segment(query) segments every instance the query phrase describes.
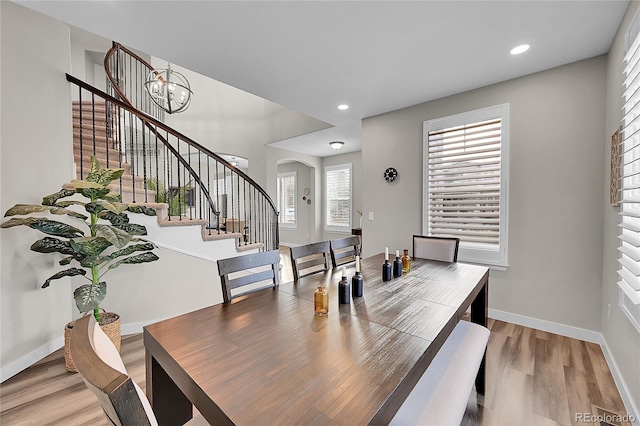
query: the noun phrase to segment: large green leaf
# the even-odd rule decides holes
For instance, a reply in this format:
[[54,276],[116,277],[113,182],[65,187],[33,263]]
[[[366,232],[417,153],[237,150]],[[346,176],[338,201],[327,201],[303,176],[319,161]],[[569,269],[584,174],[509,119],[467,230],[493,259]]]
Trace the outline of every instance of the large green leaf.
[[56,204],[57,200],[61,198],[68,197],[73,195],[77,192],[74,190],[67,189],[63,189],[58,192],[44,197],[42,203],[44,205],[52,205]]
[[145,226],[138,224],[137,224],[125,223],[127,224],[115,225],[115,227],[126,232],[130,235],[147,235],[147,231]]
[[67,215],[81,219],[86,221],[87,216],[69,209],[67,209],[57,206],[39,205],[17,204],[5,212],[5,216],[23,215],[27,215],[32,213],[43,212],[49,212],[56,215]]
[[121,250],[116,251],[110,254],[109,258],[114,259],[123,256],[128,255],[137,251],[149,251],[154,249],[156,247],[151,243],[144,243],[142,244],[137,244],[128,246]]
[[70,242],[51,237],[46,237],[33,243],[30,248],[33,251],[44,253],[51,253],[56,252],[67,255],[74,255],[74,250],[71,245]]
[[108,225],[97,224],[92,226],[95,231],[96,236],[103,237],[118,248],[122,248],[134,238],[129,233],[114,226]]
[[69,265],[74,258],[74,256],[68,256],[59,261],[59,265],[61,266],[64,266]]
[[86,268],[90,268],[95,266],[99,266],[101,264],[105,262],[111,261],[111,258],[108,256],[98,256],[96,257],[87,257],[81,260],[80,262],[81,266],[85,267]]
[[92,200],[102,199],[106,197],[108,193],[109,195],[110,189],[108,188],[104,188],[100,189],[94,188],[81,188],[83,189],[78,189],[78,192],[85,197]]
[[64,270],[57,273],[47,279],[42,286],[42,288],[47,288],[52,280],[59,279],[67,276],[86,275],[87,270],[76,268],[69,268],[71,269]]
[[92,237],[80,238],[70,240],[70,244],[73,249],[78,252],[90,257],[94,257],[99,255],[107,248],[113,244],[106,239],[97,235],[96,237]]
[[45,218],[32,218],[28,217],[26,218],[13,218],[1,224],[0,228],[8,228],[21,225],[25,225],[49,235],[64,237],[69,238],[74,238],[84,236],[84,232],[70,225],[63,223],[49,220]]
[[105,200],[116,203],[121,203],[122,201],[122,195],[117,193],[110,192],[103,197],[101,197]]
[[69,200],[67,201],[57,202],[55,205],[59,207],[63,207],[64,208],[68,207],[72,205],[76,205],[85,206],[85,202],[74,200]]
[[114,263],[109,266],[109,270],[114,269],[123,264],[135,264],[146,263],[155,261],[159,259],[154,253],[149,252],[145,252],[137,255],[131,256]]
[[144,214],[148,216],[156,216],[157,214],[156,210],[145,206],[141,206],[129,205],[127,208],[128,211],[135,213],[140,213]]
[[116,214],[110,211],[104,210],[97,214],[99,218],[107,220],[113,225],[115,226],[124,224],[129,223],[129,218],[126,214],[122,213],[120,214]]
[[115,203],[105,200],[98,200],[96,203],[105,209],[114,213],[118,214],[122,213],[127,209],[127,205],[123,203]]
[[99,165],[92,157],[92,168],[89,174],[87,175],[86,180],[91,182],[95,182],[105,186],[109,184],[114,180],[116,180],[120,178],[124,172],[124,169],[100,169]]
[[97,284],[86,284],[79,287],[74,291],[74,298],[77,306],[80,312],[87,312],[97,308],[104,298],[106,294],[106,282],[101,282]]
[[86,180],[72,180],[71,183],[76,189],[76,190],[83,189],[104,189],[106,185],[102,185],[96,182],[85,179]]

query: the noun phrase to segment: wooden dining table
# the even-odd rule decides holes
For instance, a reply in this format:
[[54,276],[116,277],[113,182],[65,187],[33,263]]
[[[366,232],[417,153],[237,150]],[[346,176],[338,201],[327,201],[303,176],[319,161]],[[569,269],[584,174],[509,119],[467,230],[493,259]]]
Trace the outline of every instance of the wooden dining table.
[[[384,254],[379,254],[363,260],[361,266],[364,283],[364,297],[352,298],[350,304],[338,304],[338,283],[342,274],[342,267],[237,298],[228,304],[218,304],[144,327],[144,342],[146,357],[146,389],[159,425],[180,425],[191,419],[194,405],[210,424],[263,425],[304,425],[323,424],[350,425],[387,424],[392,418],[470,305],[472,322],[487,326],[488,268],[475,265],[414,259],[411,272],[383,283],[381,273]],[[313,292],[323,283],[329,291],[329,311],[326,317],[314,315]],[[484,359],[476,380],[476,391],[484,394]],[[353,264],[345,268],[349,283],[355,271]]]

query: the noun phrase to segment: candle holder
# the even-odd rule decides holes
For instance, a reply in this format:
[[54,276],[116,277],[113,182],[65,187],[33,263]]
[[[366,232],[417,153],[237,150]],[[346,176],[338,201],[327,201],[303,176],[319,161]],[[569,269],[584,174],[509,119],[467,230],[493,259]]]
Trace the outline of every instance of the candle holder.
[[363,278],[360,272],[360,261],[359,256],[356,256],[355,265],[355,274],[352,278],[351,286],[352,292],[352,297],[363,297]]

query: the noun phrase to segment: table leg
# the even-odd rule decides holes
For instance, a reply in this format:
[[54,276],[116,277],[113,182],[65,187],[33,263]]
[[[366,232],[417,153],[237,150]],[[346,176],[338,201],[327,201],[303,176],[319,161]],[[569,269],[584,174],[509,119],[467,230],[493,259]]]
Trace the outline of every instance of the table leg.
[[183,425],[193,417],[193,409],[191,401],[187,398],[156,360],[146,350],[146,378],[147,396],[150,401],[155,415],[159,425]]
[[[488,318],[488,277],[486,282],[472,303],[471,308],[471,321],[485,327],[487,326]],[[486,356],[486,347],[475,382],[477,393],[481,395],[485,394],[486,357]]]

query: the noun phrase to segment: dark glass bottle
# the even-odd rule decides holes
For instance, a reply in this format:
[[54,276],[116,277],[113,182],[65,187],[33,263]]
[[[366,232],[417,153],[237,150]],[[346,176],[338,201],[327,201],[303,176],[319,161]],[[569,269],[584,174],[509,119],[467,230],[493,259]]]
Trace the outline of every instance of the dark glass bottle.
[[403,274],[410,272],[411,268],[412,260],[410,256],[408,254],[408,249],[404,249],[404,253],[401,260],[402,260],[402,270]]
[[351,295],[350,294],[350,286],[346,276],[346,268],[343,267],[342,272],[342,278],[339,283],[338,287],[339,297],[339,304],[349,304]]
[[390,281],[392,277],[392,267],[388,259],[388,248],[385,247],[385,260],[382,266],[382,278],[383,282]]
[[363,278],[360,272],[360,261],[359,256],[356,256],[355,265],[355,274],[352,278],[351,289],[352,287],[352,297],[363,297]]
[[396,256],[394,261],[393,262],[393,274],[394,278],[401,277],[403,272],[402,263],[402,262],[399,255],[399,252],[400,251],[396,250]]

